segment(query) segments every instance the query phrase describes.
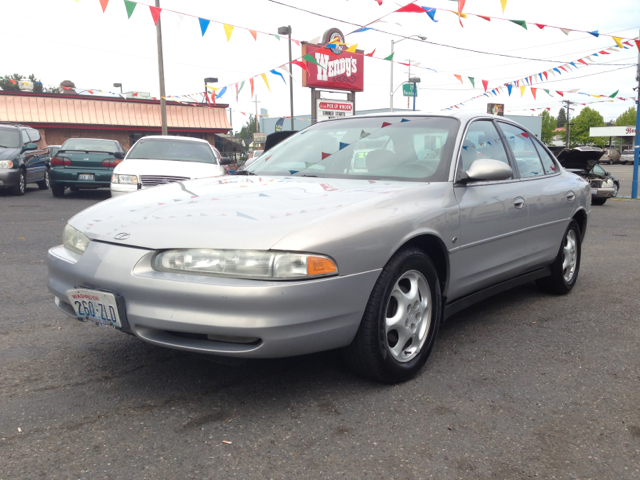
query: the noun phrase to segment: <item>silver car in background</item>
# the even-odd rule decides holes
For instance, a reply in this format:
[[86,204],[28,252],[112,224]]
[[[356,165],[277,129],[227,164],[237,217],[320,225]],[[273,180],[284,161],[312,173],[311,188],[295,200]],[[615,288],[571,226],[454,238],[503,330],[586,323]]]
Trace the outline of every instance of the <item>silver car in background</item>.
[[448,116],[398,115],[353,117],[321,122],[290,137],[260,157],[243,175],[178,182],[96,204],[72,218],[63,231],[63,244],[48,250],[48,286],[59,308],[72,317],[121,330],[156,345],[194,352],[242,358],[284,357],[341,348],[348,365],[358,373],[381,382],[394,383],[409,379],[421,369],[432,349],[441,322],[463,308],[508,288],[535,280],[545,291],[565,295],[576,285],[591,199],[589,183],[562,168],[542,143],[522,127],[501,117],[457,114]]

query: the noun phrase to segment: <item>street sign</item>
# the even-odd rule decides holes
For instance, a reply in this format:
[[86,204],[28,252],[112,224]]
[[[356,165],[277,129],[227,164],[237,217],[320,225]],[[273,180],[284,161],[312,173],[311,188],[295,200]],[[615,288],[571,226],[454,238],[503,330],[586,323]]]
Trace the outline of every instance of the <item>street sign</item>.
[[317,100],[317,117],[316,121],[329,120],[329,119],[340,118],[347,116],[354,116],[353,102],[346,101],[326,100]]
[[253,139],[255,143],[265,143],[266,141],[267,134],[265,133],[254,133],[253,135]]
[[415,91],[415,96],[414,93],[414,88],[415,84],[411,83],[408,83],[403,85],[403,96],[408,97],[412,97],[417,96],[417,88]]

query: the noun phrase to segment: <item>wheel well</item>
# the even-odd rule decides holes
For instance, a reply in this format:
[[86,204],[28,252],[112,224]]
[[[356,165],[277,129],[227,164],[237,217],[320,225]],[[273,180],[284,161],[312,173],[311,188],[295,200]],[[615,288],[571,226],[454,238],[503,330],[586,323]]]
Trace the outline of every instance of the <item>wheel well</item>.
[[580,233],[582,238],[584,238],[587,224],[587,216],[584,210],[579,210],[573,217],[573,219],[577,222],[580,229]]
[[410,240],[403,246],[413,246],[421,249],[429,256],[436,269],[441,286],[441,291],[445,294],[448,282],[449,260],[447,249],[439,238],[433,235],[427,235],[421,235]]

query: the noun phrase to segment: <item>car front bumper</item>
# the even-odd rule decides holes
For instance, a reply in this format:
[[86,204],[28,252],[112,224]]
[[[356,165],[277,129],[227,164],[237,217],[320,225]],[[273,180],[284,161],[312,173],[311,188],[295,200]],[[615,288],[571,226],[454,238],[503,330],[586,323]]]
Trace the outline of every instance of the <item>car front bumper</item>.
[[[77,286],[107,290],[123,295],[129,332],[152,344],[188,351],[246,358],[285,357],[333,349],[348,345],[355,336],[371,292],[380,272],[375,270],[353,275],[294,282],[261,281],[160,272],[151,269],[152,251],[91,241],[83,256],[74,255],[61,246],[50,249],[47,256],[49,273],[47,283],[60,309],[71,316],[76,317],[65,292]],[[207,335],[260,339],[249,344],[207,339]]]
[[117,184],[111,183],[110,186],[111,192],[111,196],[116,197],[124,195],[135,192],[139,190],[138,185],[130,184]]
[[0,170],[0,188],[11,188],[17,185],[19,181],[19,169],[8,169],[4,168]]

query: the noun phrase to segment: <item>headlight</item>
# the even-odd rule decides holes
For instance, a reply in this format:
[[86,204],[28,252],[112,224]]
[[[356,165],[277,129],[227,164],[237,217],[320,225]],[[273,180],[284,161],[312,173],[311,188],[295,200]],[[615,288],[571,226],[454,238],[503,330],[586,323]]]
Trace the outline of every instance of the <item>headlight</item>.
[[138,184],[138,177],[134,175],[130,175],[114,174],[112,177],[111,182],[115,184]]
[[285,252],[241,250],[185,249],[180,250],[170,250],[158,253],[154,258],[153,263],[154,269],[161,271],[231,277],[248,279],[277,280],[292,280],[324,277],[338,274],[337,265],[326,256]]
[[2,160],[4,161],[0,161],[0,168],[12,168],[13,166],[13,162],[8,160]]
[[612,179],[609,178],[604,181],[604,185],[607,187],[613,187],[614,185],[614,183]]
[[63,236],[63,244],[65,248],[81,255],[83,254],[87,247],[89,242],[89,238],[79,231],[73,227],[68,224],[64,227]]

